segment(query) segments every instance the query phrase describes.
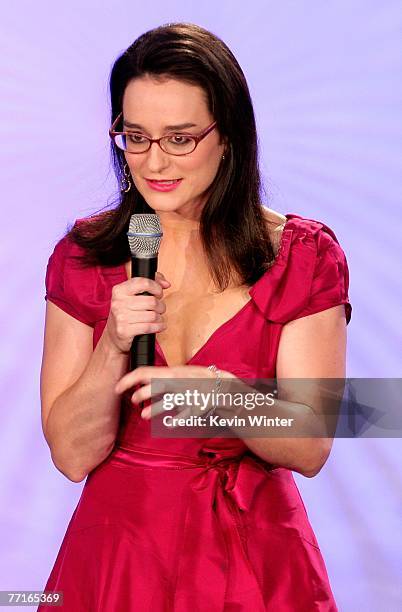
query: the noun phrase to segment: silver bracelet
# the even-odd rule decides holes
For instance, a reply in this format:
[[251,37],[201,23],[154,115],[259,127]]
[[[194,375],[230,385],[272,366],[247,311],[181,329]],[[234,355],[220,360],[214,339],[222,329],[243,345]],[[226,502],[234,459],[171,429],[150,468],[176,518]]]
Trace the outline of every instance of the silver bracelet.
[[[220,391],[222,383],[222,379],[220,377],[220,370],[213,364],[212,364],[207,368],[216,374],[215,396]],[[217,406],[214,401],[212,408],[209,409],[204,415],[205,417],[214,414],[217,407]]]

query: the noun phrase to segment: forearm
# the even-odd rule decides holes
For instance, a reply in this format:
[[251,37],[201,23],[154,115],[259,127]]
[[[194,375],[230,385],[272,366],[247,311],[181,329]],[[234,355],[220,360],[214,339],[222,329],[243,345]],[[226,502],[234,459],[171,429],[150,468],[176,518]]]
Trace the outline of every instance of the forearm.
[[78,380],[55,400],[50,411],[46,426],[45,436],[51,450],[52,458],[57,468],[71,480],[80,481],[93,469],[106,458],[113,448],[118,430],[121,398],[114,391],[114,386],[127,370],[128,354],[118,353],[112,349],[105,331],[91,356],[86,368]]
[[[283,433],[278,437],[251,437],[250,431],[241,427],[233,428],[238,437],[242,438],[245,444],[257,455],[269,463],[296,471],[306,476],[314,476],[321,468],[328,456],[331,445],[331,438],[321,438],[316,435],[312,437],[284,437]],[[295,405],[290,402],[276,400],[276,409],[281,418],[289,421],[293,418],[298,421],[306,419],[314,413],[310,407],[299,404]],[[291,428],[289,434],[293,434]]]
[[[216,413],[218,418],[228,419],[226,424],[254,453],[269,463],[297,471],[306,476],[314,476],[324,464],[329,454],[336,425],[336,402],[332,397],[329,401],[326,393],[327,389],[322,389],[319,385],[315,386],[314,400],[309,405],[305,400],[306,396],[304,387],[294,384],[292,388],[295,397],[293,401],[279,399],[275,392],[272,405],[262,405],[254,404],[247,409],[242,405],[235,407],[220,407]],[[225,380],[226,390],[232,396],[240,391],[243,396],[259,393],[254,388],[237,379]]]

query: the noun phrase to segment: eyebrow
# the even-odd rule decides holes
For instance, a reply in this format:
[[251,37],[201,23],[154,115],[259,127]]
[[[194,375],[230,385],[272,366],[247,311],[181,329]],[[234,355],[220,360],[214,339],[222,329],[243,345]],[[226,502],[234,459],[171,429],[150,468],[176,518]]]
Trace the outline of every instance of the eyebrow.
[[[192,123],[184,123],[182,124],[165,126],[164,130],[180,130],[189,128],[193,127],[197,127],[197,125]],[[144,127],[139,124],[135,123],[131,123],[127,121],[124,120],[123,123],[126,127],[138,129],[146,131]]]

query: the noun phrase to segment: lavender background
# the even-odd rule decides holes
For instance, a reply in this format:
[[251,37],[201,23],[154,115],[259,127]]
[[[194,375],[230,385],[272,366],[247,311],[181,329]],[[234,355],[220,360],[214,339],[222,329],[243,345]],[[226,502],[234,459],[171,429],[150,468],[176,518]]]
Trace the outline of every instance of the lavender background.
[[[45,306],[44,279],[47,259],[67,224],[104,206],[117,189],[109,164],[109,121],[108,76],[114,59],[142,32],[165,22],[191,21],[214,31],[231,47],[246,75],[254,102],[260,138],[262,167],[268,195],[266,204],[282,213],[293,212],[323,221],[334,230],[347,255],[351,275],[350,295],[353,311],[348,340],[348,377],[401,377],[401,190],[402,4],[395,0],[253,1],[237,6],[231,1],[197,3],[155,0],[150,6],[138,1],[56,3],[45,0],[39,3],[14,1],[1,8],[1,108],[2,238],[0,243],[2,286],[1,317],[1,392],[0,532],[1,538],[0,589],[43,589],[83,485],[71,483],[54,468],[40,425],[39,379]],[[401,576],[402,533],[400,519],[402,507],[401,440],[337,440],[324,470],[312,480],[295,475],[325,559],[333,590],[340,610],[394,611],[402,609]]]

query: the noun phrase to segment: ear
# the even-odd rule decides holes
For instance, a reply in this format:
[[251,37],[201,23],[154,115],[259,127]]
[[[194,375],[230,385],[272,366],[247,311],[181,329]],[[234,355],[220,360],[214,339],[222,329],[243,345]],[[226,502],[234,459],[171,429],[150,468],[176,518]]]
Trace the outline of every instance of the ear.
[[226,158],[227,157],[232,153],[232,148],[231,144],[226,137],[225,137],[222,142],[224,145],[223,156],[224,154]]

